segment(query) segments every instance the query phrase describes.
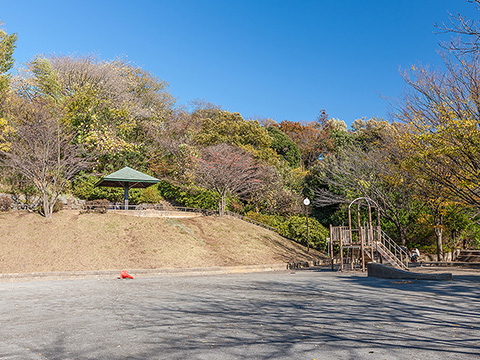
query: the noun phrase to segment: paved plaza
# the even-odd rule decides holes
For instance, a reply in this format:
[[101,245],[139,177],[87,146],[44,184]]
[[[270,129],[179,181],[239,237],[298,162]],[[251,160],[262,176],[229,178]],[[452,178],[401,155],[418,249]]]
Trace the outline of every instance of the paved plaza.
[[323,270],[273,272],[196,276],[166,276],[129,280],[109,279],[65,280],[0,283],[0,359],[311,359],[480,359],[480,273],[459,273],[453,282],[437,281],[409,281],[369,278],[361,273],[345,274]]

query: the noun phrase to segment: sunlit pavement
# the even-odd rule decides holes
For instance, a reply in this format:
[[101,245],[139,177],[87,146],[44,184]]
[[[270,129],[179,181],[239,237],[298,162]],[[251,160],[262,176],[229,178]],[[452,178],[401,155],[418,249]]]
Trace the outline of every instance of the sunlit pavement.
[[144,278],[129,280],[70,280],[0,283],[0,359],[9,359],[480,359],[480,273],[463,273],[450,282],[392,280],[369,278],[362,273],[344,274],[322,270],[308,271]]

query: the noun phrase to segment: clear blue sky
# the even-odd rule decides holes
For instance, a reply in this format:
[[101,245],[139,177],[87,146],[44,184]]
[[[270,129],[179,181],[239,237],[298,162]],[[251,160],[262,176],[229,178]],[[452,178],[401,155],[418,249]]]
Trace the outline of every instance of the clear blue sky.
[[450,12],[459,12],[473,19],[479,18],[480,12],[464,0],[275,0],[244,0],[240,1],[218,0],[150,0],[52,1],[0,0],[0,17],[8,33],[17,32],[19,39],[15,56],[18,65],[31,59],[37,54],[95,54],[106,60],[122,56],[170,83],[170,90],[179,103],[187,105],[189,101],[199,98],[220,105],[225,109],[239,112],[245,117],[270,117],[276,120],[313,121],[323,107],[330,116],[344,120],[348,124],[361,117],[388,117],[388,104],[381,96],[395,98],[401,94],[404,84],[398,69],[407,69],[413,64],[441,65],[438,42],[444,37],[435,34],[434,22],[448,22]]

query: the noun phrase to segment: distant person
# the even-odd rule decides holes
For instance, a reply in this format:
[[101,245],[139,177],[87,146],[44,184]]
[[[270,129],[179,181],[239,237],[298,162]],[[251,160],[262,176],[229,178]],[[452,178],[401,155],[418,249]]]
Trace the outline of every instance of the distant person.
[[410,256],[412,262],[417,262],[418,258],[420,257],[420,253],[418,249],[416,248],[415,248],[411,251]]

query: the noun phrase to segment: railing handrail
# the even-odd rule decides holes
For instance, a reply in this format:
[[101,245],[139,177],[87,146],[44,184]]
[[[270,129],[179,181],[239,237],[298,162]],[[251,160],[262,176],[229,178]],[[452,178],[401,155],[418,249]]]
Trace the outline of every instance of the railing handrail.
[[[144,204],[140,204],[136,205],[127,205],[127,211],[133,210],[134,211],[156,210],[165,211],[183,211],[188,212],[211,213],[215,213],[215,210],[209,210],[197,208],[189,207],[170,206],[165,206],[162,204],[149,204],[146,208]],[[111,203],[103,205],[101,204],[88,204],[84,203],[82,207],[83,210],[90,209],[96,209],[107,208],[107,210],[125,210],[125,205],[120,203]]]
[[382,230],[381,234],[381,238],[382,242],[387,242],[391,249],[392,248],[396,250],[394,254],[398,259],[397,252],[400,254],[400,259],[404,259],[404,261],[400,260],[403,264],[405,261],[405,266],[408,262],[409,256],[407,252],[394,241],[384,232]]
[[398,267],[404,270],[408,269],[407,265],[405,264],[386,247],[384,243],[380,242],[376,242],[377,250],[377,252],[379,247],[382,252],[383,250],[388,257],[385,259],[388,261],[393,265]]

